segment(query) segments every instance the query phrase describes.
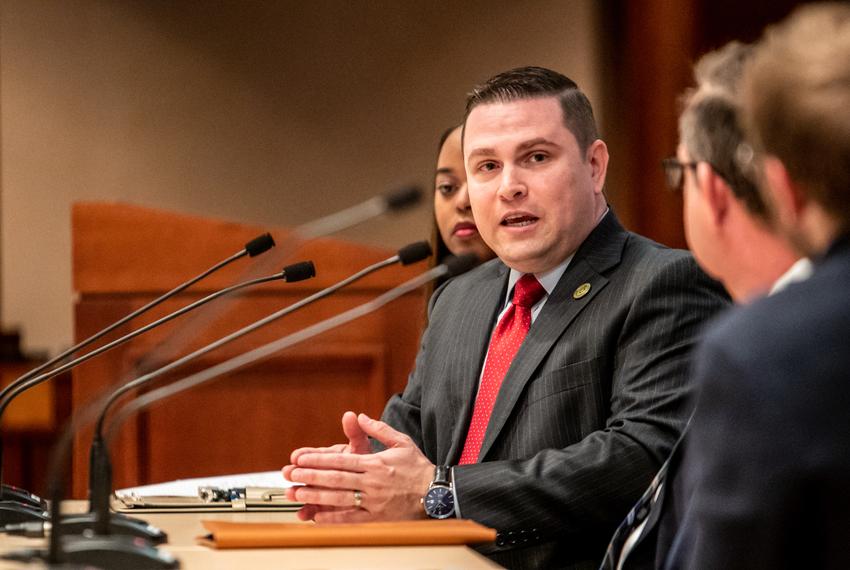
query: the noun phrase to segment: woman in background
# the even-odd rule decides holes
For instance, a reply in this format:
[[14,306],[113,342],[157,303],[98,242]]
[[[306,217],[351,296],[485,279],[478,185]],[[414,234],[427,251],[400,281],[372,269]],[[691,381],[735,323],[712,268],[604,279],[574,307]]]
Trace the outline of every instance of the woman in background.
[[433,264],[438,264],[449,254],[475,253],[481,262],[492,259],[495,255],[482,239],[474,222],[467,190],[466,175],[461,147],[461,127],[457,126],[445,132],[441,137],[435,179],[434,205],[435,225],[432,239],[435,253]]

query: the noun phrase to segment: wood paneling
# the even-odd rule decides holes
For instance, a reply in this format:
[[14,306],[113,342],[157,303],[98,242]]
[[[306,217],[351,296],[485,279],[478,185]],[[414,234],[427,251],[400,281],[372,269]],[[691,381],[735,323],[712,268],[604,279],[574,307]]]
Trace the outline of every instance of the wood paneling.
[[604,136],[609,142],[612,152],[609,181],[611,201],[627,227],[669,246],[686,247],[682,216],[682,196],[666,191],[660,164],[663,158],[675,153],[678,140],[679,99],[687,88],[693,86],[692,65],[706,52],[720,47],[730,40],[753,41],[759,38],[765,26],[782,18],[801,2],[794,0],[756,0],[745,3],[733,0],[683,0],[676,2],[665,0],[605,0],[601,5],[600,45],[603,52],[603,81]]
[[[15,485],[43,496],[46,492],[46,468],[51,447],[55,441],[57,431],[69,414],[70,376],[66,374],[39,385],[23,393],[11,403],[5,412],[0,430],[3,440],[3,482]],[[22,360],[18,362],[0,362],[0,386],[5,386],[43,362],[36,360]]]
[[[325,445],[341,441],[340,415],[347,409],[379,415],[389,394],[402,389],[414,359],[424,315],[424,293],[405,296],[384,309],[217,381],[158,404],[123,427],[112,445],[116,488],[183,477],[280,468],[287,462],[291,449],[303,445]],[[77,339],[82,339],[147,302],[192,275],[235,252],[262,229],[117,204],[78,204],[74,210],[74,281],[78,296],[75,313]],[[329,285],[373,262],[389,257],[393,252],[327,239],[306,244],[286,260],[254,260],[275,272],[281,263],[299,259],[314,259],[318,277],[301,283],[265,285],[199,312],[201,319],[188,316],[160,328],[75,369],[73,377],[74,407],[94,400],[108,386],[140,375],[134,368],[144,359],[146,368],[168,362]],[[174,374],[172,380],[204,368],[367,301],[424,269],[424,265],[387,269],[206,356]],[[246,274],[244,267],[224,270],[139,319],[147,323],[214,290],[241,280]],[[84,431],[75,440],[74,467],[74,496],[85,497],[90,434]],[[271,232],[279,242],[286,232]]]

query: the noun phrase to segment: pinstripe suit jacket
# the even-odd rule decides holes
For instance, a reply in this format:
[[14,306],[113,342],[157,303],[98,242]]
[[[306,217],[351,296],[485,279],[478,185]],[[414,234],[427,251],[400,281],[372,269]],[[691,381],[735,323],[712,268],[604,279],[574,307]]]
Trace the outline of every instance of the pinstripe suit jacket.
[[[498,541],[481,551],[508,568],[597,568],[611,533],[652,478],[676,440],[686,418],[686,380],[691,349],[702,323],[728,301],[723,289],[704,275],[687,252],[672,250],[623,229],[610,211],[583,243],[532,326],[501,386],[477,464],[454,467],[455,492],[462,516],[498,529]],[[389,401],[382,419],[411,437],[433,463],[455,465],[461,452],[492,328],[506,292],[508,268],[496,259],[442,286],[431,299],[429,323],[406,390]],[[588,282],[591,291],[577,300],[572,296],[576,288]]]

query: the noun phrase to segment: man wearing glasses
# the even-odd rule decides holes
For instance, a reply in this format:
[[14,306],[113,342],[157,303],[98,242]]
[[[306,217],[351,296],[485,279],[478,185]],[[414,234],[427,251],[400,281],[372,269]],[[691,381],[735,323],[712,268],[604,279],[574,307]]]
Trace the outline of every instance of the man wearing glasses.
[[[680,143],[676,157],[667,158],[662,163],[668,188],[684,193],[684,219],[687,240],[694,256],[705,271],[722,282],[737,303],[744,303],[780,289],[791,282],[807,278],[811,270],[811,263],[797,252],[771,227],[768,205],[756,186],[752,170],[742,167],[739,155],[746,151],[737,100],[738,85],[744,66],[752,53],[752,47],[733,41],[723,48],[705,55],[695,66],[696,89],[689,93],[679,121]],[[685,434],[645,495],[621,526],[610,545],[603,568],[653,568],[662,566],[689,501],[678,470],[688,440]]]
[[779,25],[769,28],[745,70],[741,87],[741,107],[751,151],[743,152],[763,176],[762,194],[770,205],[775,228],[788,243],[814,259],[812,277],[729,315],[709,331],[695,358],[695,382],[701,392],[680,467],[684,484],[691,492],[668,565],[683,568],[850,568],[850,491],[850,413],[850,229],[850,6],[846,3],[804,5]]
[[668,187],[673,190],[683,191],[685,232],[689,247],[703,270],[723,283],[736,302],[743,303],[775,290],[791,281],[808,276],[812,265],[787,243],[771,226],[767,204],[759,192],[752,174],[741,169],[739,155],[745,150],[736,99],[737,83],[753,48],[733,41],[722,49],[705,55],[694,67],[698,88],[690,93],[680,119],[680,143],[676,157],[667,158],[662,163]]

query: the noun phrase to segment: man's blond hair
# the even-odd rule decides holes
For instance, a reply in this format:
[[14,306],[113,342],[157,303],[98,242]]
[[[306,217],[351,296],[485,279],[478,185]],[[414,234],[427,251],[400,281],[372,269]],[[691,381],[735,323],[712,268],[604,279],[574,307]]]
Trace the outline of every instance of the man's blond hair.
[[768,28],[746,68],[741,87],[743,116],[746,130],[757,152],[776,157],[784,164],[791,177],[811,199],[818,203],[846,229],[850,227],[850,4],[824,3],[801,6],[780,24]]

